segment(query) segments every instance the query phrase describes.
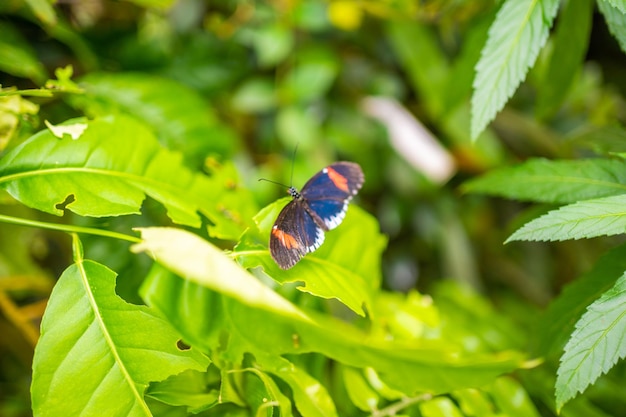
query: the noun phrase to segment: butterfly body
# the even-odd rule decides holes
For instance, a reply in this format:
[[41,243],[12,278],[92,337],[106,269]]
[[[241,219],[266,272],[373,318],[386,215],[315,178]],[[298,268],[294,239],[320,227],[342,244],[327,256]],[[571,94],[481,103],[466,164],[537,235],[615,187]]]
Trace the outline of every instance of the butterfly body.
[[321,246],[325,237],[324,232],[334,229],[342,222],[347,210],[349,202],[361,187],[364,181],[364,176],[359,164],[348,162],[337,162],[323,169],[312,177],[305,185],[300,193],[295,187],[289,187],[288,192],[292,197],[292,201],[287,204],[280,213],[271,231],[270,238],[270,252],[273,258],[282,269],[288,269],[292,267],[306,254],[314,251]]

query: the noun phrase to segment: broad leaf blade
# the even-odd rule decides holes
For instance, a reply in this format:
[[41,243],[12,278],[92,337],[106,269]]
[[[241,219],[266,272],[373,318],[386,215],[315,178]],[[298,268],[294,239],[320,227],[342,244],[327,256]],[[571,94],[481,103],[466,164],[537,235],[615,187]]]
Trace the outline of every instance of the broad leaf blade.
[[626,164],[623,160],[593,159],[570,161],[553,161],[542,159],[534,159],[517,166],[501,168],[464,184],[463,191],[473,193],[481,193],[519,200],[549,203],[568,203],[626,193]]
[[[147,303],[162,311],[176,326],[190,343],[208,350],[217,350],[229,363],[240,363],[247,351],[256,356],[294,354],[317,352],[343,363],[357,367],[372,367],[390,387],[408,393],[425,390],[439,393],[470,386],[478,386],[490,381],[499,374],[513,370],[521,364],[520,354],[509,351],[494,355],[460,355],[458,351],[450,352],[442,345],[437,344],[436,348],[418,347],[370,337],[356,327],[327,316],[303,311],[261,284],[251,275],[210,244],[187,232],[171,229],[142,229],[142,235],[145,240],[139,248],[154,256],[159,262],[186,279],[163,273],[153,275],[145,282],[142,293]],[[213,317],[210,322],[198,317]],[[215,289],[219,294],[197,284]]]
[[0,187],[5,188],[12,196],[28,206],[57,215],[63,215],[60,206],[72,195],[65,208],[81,215],[98,217],[138,214],[146,194],[166,206],[169,217],[176,223],[197,227],[201,225],[199,210],[212,220],[220,230],[230,238],[235,238],[245,229],[245,223],[227,200],[229,196],[228,185],[223,177],[213,181],[208,177],[193,173],[182,164],[181,155],[162,148],[150,131],[142,124],[127,116],[118,115],[105,117],[89,121],[83,119],[67,121],[63,126],[79,123],[87,123],[88,127],[78,139],[72,141],[67,135],[61,140],[49,130],[43,130],[9,152],[0,161]]
[[205,370],[209,363],[208,359],[194,349],[182,351],[175,347],[180,337],[168,322],[149,308],[128,304],[115,294],[115,273],[96,262],[79,260],[65,271],[54,288],[43,319],[41,337],[35,351],[33,370],[32,395],[33,409],[36,416],[76,415],[89,416],[100,416],[105,409],[108,416],[151,416],[150,412],[143,399],[143,393],[149,382],[161,380],[187,369]]
[[548,213],[526,224],[507,239],[505,243],[517,240],[540,241],[557,241],[623,234],[626,230],[626,194],[584,201],[559,208]]
[[565,351],[561,359],[556,385],[556,392],[557,410],[578,393],[583,391],[601,375],[609,371],[617,361],[626,357],[626,273],[618,279],[613,287],[592,304],[576,325],[576,329],[565,347]]
[[476,138],[503,107],[525,77],[528,70],[534,63],[541,49],[547,40],[550,28],[558,8],[559,0],[507,0],[499,11],[494,22],[489,31],[489,38],[482,52],[482,56],[476,67],[476,77],[474,81],[474,93],[472,97],[472,110],[471,137]]

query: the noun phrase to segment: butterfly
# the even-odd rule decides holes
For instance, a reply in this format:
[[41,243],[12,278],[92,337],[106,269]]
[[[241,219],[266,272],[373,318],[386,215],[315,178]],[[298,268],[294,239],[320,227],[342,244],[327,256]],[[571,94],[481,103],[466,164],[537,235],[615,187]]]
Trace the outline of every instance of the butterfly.
[[281,269],[290,269],[305,255],[318,249],[324,241],[326,231],[336,228],[344,220],[349,202],[362,186],[364,182],[364,173],[358,164],[350,162],[337,162],[324,168],[313,176],[304,186],[300,192],[293,186],[289,187],[288,192],[293,198],[280,212],[271,230],[269,245],[271,256]]

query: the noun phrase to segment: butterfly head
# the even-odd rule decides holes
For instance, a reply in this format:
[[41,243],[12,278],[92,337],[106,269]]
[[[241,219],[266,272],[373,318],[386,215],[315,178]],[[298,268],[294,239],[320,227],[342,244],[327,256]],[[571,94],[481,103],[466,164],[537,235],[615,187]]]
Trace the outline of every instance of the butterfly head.
[[287,191],[290,196],[295,199],[300,199],[301,197],[301,195],[295,187],[291,186],[292,187],[289,187]]

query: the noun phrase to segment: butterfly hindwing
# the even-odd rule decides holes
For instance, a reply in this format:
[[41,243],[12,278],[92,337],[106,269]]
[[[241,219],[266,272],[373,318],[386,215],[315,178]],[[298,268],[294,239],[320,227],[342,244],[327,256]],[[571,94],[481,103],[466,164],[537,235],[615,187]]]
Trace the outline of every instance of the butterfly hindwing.
[[345,216],[349,202],[361,187],[364,181],[364,176],[359,164],[348,162],[338,162],[325,168],[312,177],[305,185],[302,190],[301,194],[311,210],[322,222],[326,230],[330,230],[338,226],[342,221]]
[[300,199],[294,199],[285,206],[279,215],[271,231],[270,240],[270,252],[273,258],[282,269],[288,269],[295,265],[304,255],[317,249],[324,242],[324,232],[316,223],[305,207],[305,202]]

